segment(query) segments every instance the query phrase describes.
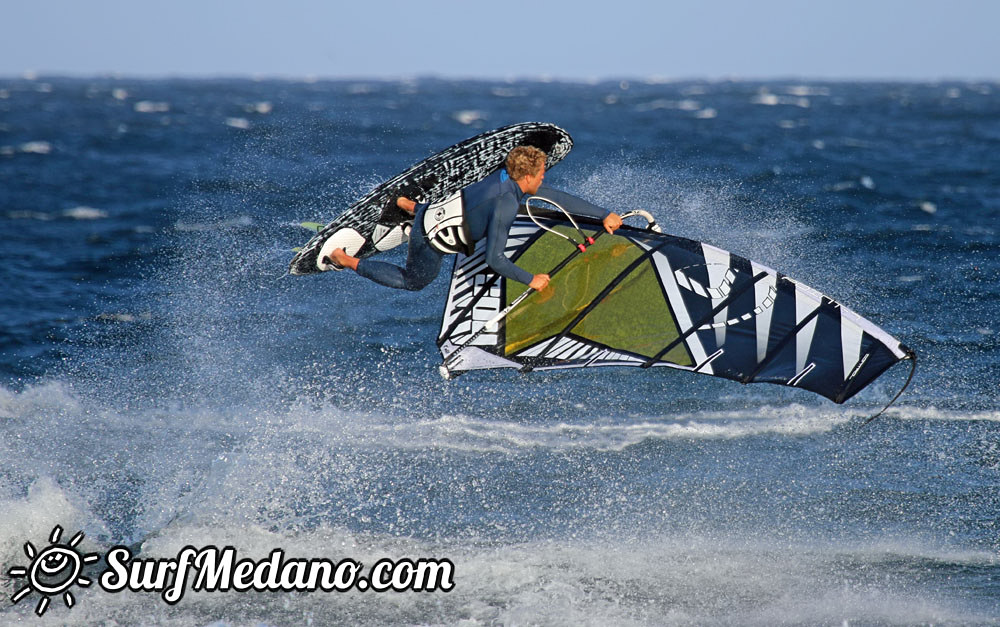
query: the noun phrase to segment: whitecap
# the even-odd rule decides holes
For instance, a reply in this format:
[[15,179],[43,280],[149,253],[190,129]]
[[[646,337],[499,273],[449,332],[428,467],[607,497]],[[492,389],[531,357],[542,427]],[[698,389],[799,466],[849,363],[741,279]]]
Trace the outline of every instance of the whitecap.
[[230,117],[225,120],[225,125],[234,128],[245,130],[249,129],[251,125],[249,120],[245,118],[235,117]]
[[779,104],[779,98],[777,95],[766,92],[761,92],[751,98],[751,103],[754,104],[770,106],[774,106]]
[[273,103],[266,101],[260,101],[262,102],[252,103],[244,106],[244,110],[248,113],[254,113],[262,115],[270,114],[273,110]]
[[1000,422],[1000,410],[962,410],[944,409],[933,406],[925,407],[920,407],[903,405],[890,408],[886,413],[898,419],[911,420],[959,421],[964,422]]
[[482,111],[476,110],[462,110],[452,114],[452,118],[462,124],[467,125],[486,119],[485,115]]
[[831,92],[829,88],[821,87],[815,87],[803,85],[797,85],[793,86],[789,86],[785,91],[789,95],[801,97],[812,96],[829,96]]
[[[6,560],[15,555],[23,557],[24,553],[18,550],[25,542],[36,538],[40,540],[49,536],[54,526],[59,525],[65,528],[79,528],[92,523],[93,519],[87,512],[82,510],[71,492],[65,489],[53,478],[40,474],[29,487],[26,496],[19,498],[4,497],[0,503],[0,553]],[[4,415],[1,407],[0,415]]]
[[937,206],[932,202],[928,201],[924,201],[920,203],[920,209],[926,213],[931,214],[935,214],[937,211]]
[[81,220],[93,220],[107,218],[108,214],[106,211],[86,206],[79,206],[66,210],[61,214],[65,217]]
[[713,119],[717,117],[718,113],[716,109],[712,108],[707,108],[697,112],[694,116],[698,119]]
[[36,154],[48,154],[52,152],[52,144],[46,141],[32,141],[21,144],[18,149],[23,153]]
[[164,113],[170,111],[170,105],[166,102],[159,102],[144,100],[135,103],[133,108],[136,112],[143,113]]
[[801,108],[810,108],[811,102],[808,98],[802,97],[779,96],[771,93],[765,90],[758,93],[751,98],[751,103],[754,104],[770,106],[785,105],[797,106]]
[[754,411],[700,412],[666,418],[652,417],[627,423],[610,422],[597,420],[580,423],[567,422],[536,424],[487,420],[465,415],[448,414],[405,423],[367,424],[365,437],[374,437],[377,442],[409,449],[433,447],[470,452],[487,452],[511,454],[526,450],[546,449],[563,451],[582,450],[620,451],[649,440],[734,439],[770,434],[809,435],[828,432],[849,419],[849,415],[835,410],[820,410],[795,404],[785,407],[764,407]]

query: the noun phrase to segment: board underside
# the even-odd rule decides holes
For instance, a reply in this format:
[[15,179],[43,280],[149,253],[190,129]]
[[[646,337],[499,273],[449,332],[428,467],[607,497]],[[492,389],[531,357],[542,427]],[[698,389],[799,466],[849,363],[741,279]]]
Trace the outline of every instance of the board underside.
[[357,246],[354,256],[368,257],[405,242],[412,216],[395,207],[396,199],[402,195],[418,202],[432,203],[439,201],[469,185],[481,180],[503,166],[507,154],[515,147],[525,145],[537,147],[547,154],[546,168],[552,168],[568,154],[573,144],[570,134],[559,127],[548,123],[527,122],[504,127],[465,140],[426,159],[378,186],[315,234],[290,262],[289,273],[297,275],[317,273],[330,268],[322,262],[320,255],[327,241],[339,234]]

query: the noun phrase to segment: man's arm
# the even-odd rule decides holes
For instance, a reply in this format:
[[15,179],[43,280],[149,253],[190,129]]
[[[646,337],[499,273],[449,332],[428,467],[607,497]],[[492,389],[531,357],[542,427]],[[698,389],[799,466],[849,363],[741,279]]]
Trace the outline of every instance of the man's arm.
[[608,216],[611,212],[607,210],[566,192],[544,185],[543,184],[535,195],[554,202],[561,206],[569,212],[575,215],[580,215],[595,218],[601,220]]
[[547,186],[542,185],[535,195],[545,199],[553,201],[570,213],[595,218],[601,220],[607,232],[611,233],[622,225],[622,221],[618,215],[573,195]]
[[486,237],[486,260],[489,267],[504,277],[529,285],[534,281],[534,275],[519,267],[508,259],[504,253],[510,228],[516,216],[518,205],[513,196],[508,194],[500,198],[492,214]]

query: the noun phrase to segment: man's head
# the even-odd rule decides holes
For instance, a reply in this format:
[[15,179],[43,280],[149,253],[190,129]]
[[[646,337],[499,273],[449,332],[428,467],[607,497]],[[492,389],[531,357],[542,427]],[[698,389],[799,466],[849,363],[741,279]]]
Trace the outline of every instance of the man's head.
[[531,146],[521,146],[513,149],[508,155],[506,162],[506,167],[508,174],[521,188],[524,193],[536,194],[544,178],[546,156],[544,152]]

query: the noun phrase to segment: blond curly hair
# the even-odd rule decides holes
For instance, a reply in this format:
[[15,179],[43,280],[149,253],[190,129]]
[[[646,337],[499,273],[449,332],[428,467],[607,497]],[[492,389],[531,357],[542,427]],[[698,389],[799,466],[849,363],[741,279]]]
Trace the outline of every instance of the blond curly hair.
[[520,146],[513,149],[508,155],[506,161],[506,169],[510,178],[516,181],[527,175],[534,175],[545,165],[546,155],[542,150],[531,146]]

